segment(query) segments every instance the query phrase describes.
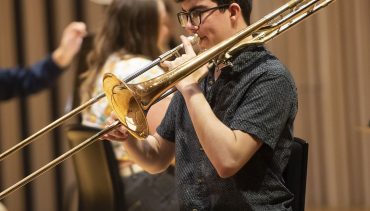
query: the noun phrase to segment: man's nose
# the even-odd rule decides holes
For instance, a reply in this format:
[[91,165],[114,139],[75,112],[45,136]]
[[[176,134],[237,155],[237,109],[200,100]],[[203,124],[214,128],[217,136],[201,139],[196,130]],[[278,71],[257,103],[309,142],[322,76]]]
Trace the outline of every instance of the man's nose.
[[199,28],[199,27],[192,24],[190,18],[189,18],[186,23],[185,28],[185,30],[195,33]]

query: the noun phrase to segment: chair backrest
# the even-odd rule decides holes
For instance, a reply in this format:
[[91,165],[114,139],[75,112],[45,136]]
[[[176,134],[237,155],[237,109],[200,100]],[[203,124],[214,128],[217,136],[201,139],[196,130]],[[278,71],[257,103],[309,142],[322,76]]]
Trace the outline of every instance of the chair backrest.
[[291,147],[291,155],[288,162],[287,166],[283,174],[286,184],[288,188],[294,195],[294,200],[292,205],[293,211],[303,211],[305,208],[305,200],[306,184],[307,172],[308,150],[308,143],[300,138],[295,137],[293,143]]
[[[72,158],[77,179],[78,189],[78,211],[120,211],[124,210],[124,203],[123,184],[119,172],[118,164],[113,151],[111,143],[107,141],[97,141],[75,154]],[[72,125],[67,128],[67,136],[70,147],[73,147],[79,144],[100,130],[97,129],[78,125]]]

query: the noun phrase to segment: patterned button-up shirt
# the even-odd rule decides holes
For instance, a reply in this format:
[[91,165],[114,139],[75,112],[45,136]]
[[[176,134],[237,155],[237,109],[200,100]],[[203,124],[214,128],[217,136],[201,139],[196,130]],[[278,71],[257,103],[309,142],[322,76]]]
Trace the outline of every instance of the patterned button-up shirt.
[[214,69],[210,69],[208,76],[204,79],[200,85],[204,94],[214,113],[222,122],[233,130],[239,130],[247,133],[263,142],[262,146],[246,164],[234,176],[224,179],[219,176],[203,150],[196,135],[183,97],[178,93],[174,96],[165,117],[157,131],[163,138],[175,142],[176,158],[176,172],[178,193],[182,210],[289,210],[294,197],[285,186],[282,174],[290,155],[290,146],[293,139],[293,124],[297,109],[297,97],[295,84],[288,70],[270,53],[262,46],[251,46],[245,49],[232,60],[232,65],[224,67],[218,79],[214,80]]

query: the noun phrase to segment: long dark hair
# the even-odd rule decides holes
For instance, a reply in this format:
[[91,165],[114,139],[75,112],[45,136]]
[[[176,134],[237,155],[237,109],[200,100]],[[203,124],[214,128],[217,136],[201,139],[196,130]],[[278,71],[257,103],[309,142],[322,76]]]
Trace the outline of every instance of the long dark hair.
[[101,68],[110,54],[118,50],[122,49],[131,54],[138,54],[146,56],[153,59],[160,54],[157,44],[159,24],[158,3],[156,0],[114,0],[107,9],[105,20],[101,29],[95,40],[95,48],[90,54],[88,60],[90,67]]
[[159,29],[159,17],[158,0],[114,0],[106,10],[104,22],[100,30],[94,40],[94,48],[88,55],[87,62],[89,67],[89,71],[82,86],[81,94],[86,94],[85,91],[90,91],[95,81],[97,75],[101,70],[108,57],[114,52],[121,51],[131,55],[137,55],[153,59],[161,54],[157,44]]

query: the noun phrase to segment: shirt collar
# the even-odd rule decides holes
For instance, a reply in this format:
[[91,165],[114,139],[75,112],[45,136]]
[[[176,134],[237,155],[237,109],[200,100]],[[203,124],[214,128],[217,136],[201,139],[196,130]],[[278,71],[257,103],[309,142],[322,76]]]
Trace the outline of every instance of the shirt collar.
[[[236,54],[231,57],[228,61],[224,62],[225,65],[226,66],[222,68],[223,71],[227,69],[227,71],[230,71],[236,73],[240,72],[244,70],[244,68],[231,68],[234,66],[249,66],[252,64],[257,60],[263,56],[266,55],[267,51],[263,45],[251,45],[243,48],[236,52]],[[215,71],[215,66],[216,68],[217,62],[215,61],[211,61],[208,67],[210,71],[213,72]]]

